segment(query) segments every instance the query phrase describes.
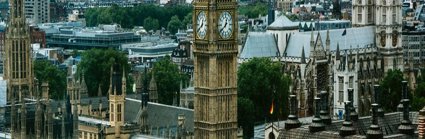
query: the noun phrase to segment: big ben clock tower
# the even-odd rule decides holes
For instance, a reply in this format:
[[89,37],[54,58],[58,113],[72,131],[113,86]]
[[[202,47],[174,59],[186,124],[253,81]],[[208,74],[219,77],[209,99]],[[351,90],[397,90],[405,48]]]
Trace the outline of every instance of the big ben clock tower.
[[194,35],[195,77],[195,96],[194,101],[195,129],[195,138],[200,139],[204,139],[227,138],[232,139],[237,137],[237,93],[236,60],[238,51],[237,36],[237,32],[238,28],[237,23],[237,14],[236,12],[237,4],[236,0],[194,0],[193,22]]

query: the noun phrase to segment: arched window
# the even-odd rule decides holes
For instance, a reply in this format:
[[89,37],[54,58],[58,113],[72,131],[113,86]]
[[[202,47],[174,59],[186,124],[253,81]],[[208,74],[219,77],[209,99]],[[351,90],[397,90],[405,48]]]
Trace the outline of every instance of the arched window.
[[272,132],[270,133],[269,134],[269,139],[276,139],[274,133]]

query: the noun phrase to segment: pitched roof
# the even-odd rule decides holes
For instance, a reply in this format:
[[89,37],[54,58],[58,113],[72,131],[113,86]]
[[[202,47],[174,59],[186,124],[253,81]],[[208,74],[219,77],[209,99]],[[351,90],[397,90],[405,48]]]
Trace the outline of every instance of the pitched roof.
[[249,32],[245,43],[241,51],[241,53],[239,57],[243,59],[247,59],[257,57],[274,57],[278,56],[279,52],[276,40],[273,34],[265,32]]
[[[333,51],[337,49],[337,45],[339,42],[340,50],[355,48],[360,47],[358,48],[363,48],[370,47],[374,46],[375,41],[374,36],[375,27],[367,26],[368,27],[351,28],[347,28],[346,35],[341,36],[345,29],[339,29],[329,30],[330,42],[331,40],[330,46],[330,50]],[[295,32],[290,38],[287,46],[285,52],[287,57],[301,57],[302,51],[302,47],[305,46],[305,54],[307,57],[310,56],[310,48],[311,32]],[[326,34],[326,30],[321,30],[319,34]],[[326,42],[326,37],[321,37],[322,42]],[[314,38],[316,38],[318,33],[317,34],[317,30],[314,34]]]

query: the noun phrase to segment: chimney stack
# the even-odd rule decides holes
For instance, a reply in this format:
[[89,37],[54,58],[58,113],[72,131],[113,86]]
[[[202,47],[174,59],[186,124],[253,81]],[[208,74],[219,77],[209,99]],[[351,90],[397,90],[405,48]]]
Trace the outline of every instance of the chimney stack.
[[382,94],[380,87],[380,85],[374,85],[374,103],[377,104],[377,113],[379,117],[384,117],[384,111],[381,107],[380,104],[381,106],[381,92]]
[[407,97],[407,81],[402,81],[402,85],[403,97],[402,101],[403,103],[403,119],[400,126],[398,128],[400,132],[400,133],[409,135],[413,135],[414,133],[414,127],[413,129],[412,124],[409,118],[409,102],[410,102],[408,98]]
[[418,124],[418,131],[419,139],[424,139],[425,137],[425,107],[419,111]]
[[351,120],[356,121],[358,120],[358,114],[355,109],[354,106],[354,90],[353,88],[349,88],[348,91],[348,98],[350,102],[349,105],[350,114]]
[[289,114],[288,119],[285,123],[285,129],[288,130],[295,128],[297,128],[301,126],[301,124],[299,120],[298,121],[297,112],[297,108],[298,110],[297,104],[297,100],[295,95],[290,95],[290,116]]
[[309,126],[309,131],[311,132],[315,132],[324,131],[325,129],[325,125],[323,123],[321,118],[320,117],[320,98],[316,97],[315,100],[315,105],[316,103],[315,110],[315,115],[313,119],[311,124]]
[[345,121],[343,123],[342,127],[341,127],[339,132],[340,136],[344,137],[346,136],[355,135],[356,133],[356,131],[351,120],[351,114],[350,116],[351,110],[350,112],[351,103],[352,102],[349,101],[345,102]]
[[[382,139],[383,137],[383,131],[382,133],[381,129],[378,124],[378,109],[379,105],[375,103],[373,104],[372,105],[372,123],[371,125],[367,131],[366,135],[367,139]],[[376,90],[377,84],[376,86],[375,84],[375,92]]]
[[329,125],[331,124],[331,119],[329,115],[328,108],[328,93],[325,91],[321,91],[320,96],[321,94],[321,104],[320,117],[322,120],[324,124]]

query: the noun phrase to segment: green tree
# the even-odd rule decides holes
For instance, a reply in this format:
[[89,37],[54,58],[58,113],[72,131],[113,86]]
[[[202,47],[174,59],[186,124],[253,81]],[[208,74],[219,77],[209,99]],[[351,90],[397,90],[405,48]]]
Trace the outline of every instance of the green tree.
[[53,65],[50,61],[46,60],[36,60],[34,63],[34,70],[35,76],[38,80],[39,84],[39,88],[43,82],[48,82],[49,84],[49,90],[50,98],[55,99],[62,99],[66,90],[66,71],[64,71],[60,70],[57,66]]
[[179,90],[181,78],[180,76],[180,72],[177,65],[172,62],[170,56],[166,56],[166,57],[160,60],[154,64],[153,71],[155,78],[157,84],[158,98],[159,103],[170,105],[174,104],[173,103],[173,99],[179,100]]
[[159,23],[158,19],[154,19],[150,17],[146,18],[145,17],[143,27],[148,31],[152,30],[156,30],[159,29]]
[[98,92],[99,84],[102,92],[102,95],[106,95],[109,89],[110,79],[110,73],[111,67],[114,63],[118,63],[123,66],[124,66],[127,85],[127,93],[133,93],[130,85],[134,83],[132,81],[128,75],[130,68],[126,54],[122,52],[112,49],[92,49],[85,51],[82,55],[82,59],[78,66],[77,75],[82,75],[83,73],[85,79],[88,90],[89,96],[97,96]]
[[172,17],[171,17],[170,21],[167,26],[168,32],[169,30],[171,34],[173,34],[177,33],[178,29],[180,29],[182,26],[182,22],[180,20],[178,16],[174,16]]
[[192,24],[192,12],[191,12],[187,14],[184,18],[182,22],[182,23],[184,26],[185,27],[188,25]]
[[[96,26],[99,24],[107,24],[116,23],[120,24],[124,28],[132,28],[135,26],[144,26],[144,19],[150,17],[154,19],[158,19],[159,27],[167,27],[171,17],[173,16],[177,16],[182,20],[186,15],[192,11],[191,5],[187,6],[188,5],[167,6],[161,7],[157,5],[149,4],[144,4],[133,7],[120,7],[116,5],[112,5],[111,7],[105,8],[91,8],[87,10],[84,14],[86,18],[87,26],[91,27]],[[136,17],[138,18],[131,18]]]
[[250,99],[242,97],[241,97],[239,98],[238,99],[238,116],[238,126],[241,126],[244,132],[243,137],[244,139],[248,139],[254,136],[254,123],[255,119],[254,115],[255,113],[253,110],[255,109],[254,104]]
[[260,15],[266,15],[268,7],[267,8],[267,3],[262,2],[258,2],[253,4],[241,6],[238,9],[239,13],[248,17],[249,18],[254,18],[259,16]]
[[425,105],[425,97],[420,97],[414,96],[411,102],[412,102],[411,105],[412,110],[410,111],[418,111],[422,109]]
[[402,94],[402,81],[404,80],[403,75],[403,74],[400,70],[396,69],[397,70],[389,70],[384,78],[381,82],[382,95],[380,95],[384,98],[385,97],[386,99],[381,99],[383,109],[387,112],[392,112],[397,110],[397,107],[400,102]]
[[[239,123],[242,125],[249,125],[254,123],[255,122],[262,122],[265,118],[269,120],[277,120],[281,118],[285,118],[288,112],[287,103],[290,80],[282,71],[282,65],[278,62],[274,62],[267,58],[255,58],[245,63],[241,64],[238,70],[238,99],[248,99],[252,101],[254,105],[254,109],[249,109],[254,112],[253,116],[255,117],[254,120],[249,120],[239,119],[242,121],[251,121],[252,123]],[[244,129],[244,134],[248,134],[251,138],[254,131],[250,130],[246,131]],[[274,110],[273,114],[270,114],[270,107],[274,101]],[[239,106],[238,111],[244,110],[245,106]],[[242,127],[246,128],[250,129],[250,127]]]

